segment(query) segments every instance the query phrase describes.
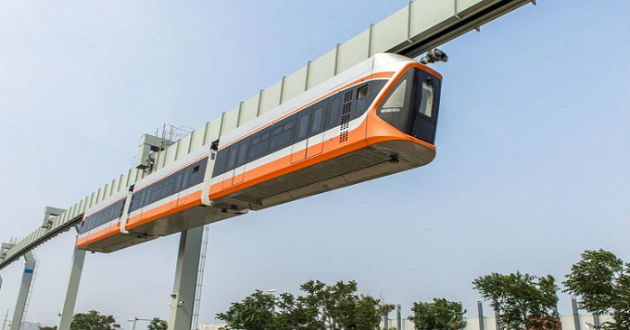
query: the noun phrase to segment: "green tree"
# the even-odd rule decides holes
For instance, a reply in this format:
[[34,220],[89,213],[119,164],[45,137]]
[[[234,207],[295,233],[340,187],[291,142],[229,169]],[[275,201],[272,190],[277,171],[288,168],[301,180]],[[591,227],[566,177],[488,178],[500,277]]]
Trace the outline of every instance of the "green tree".
[[394,305],[388,304],[382,304],[380,300],[367,295],[361,295],[356,302],[356,315],[354,327],[353,329],[378,329],[380,323],[383,318],[383,316],[390,312],[394,309]]
[[493,308],[499,311],[499,322],[504,328],[513,329],[555,329],[559,327],[559,317],[556,309],[558,298],[556,293],[557,289],[554,278],[550,275],[543,277],[538,277],[518,272],[506,275],[495,273],[477,278],[473,282],[474,288],[478,290],[484,299],[490,301]]
[[150,322],[148,325],[147,330],[167,330],[168,326],[166,321],[161,319],[157,317],[154,317]]
[[291,330],[295,329],[306,330],[312,330],[307,325],[309,317],[305,310],[301,306],[295,297],[289,293],[281,293],[279,297],[276,300],[276,307],[274,321],[274,328],[278,330]]
[[625,264],[611,252],[600,249],[601,250],[586,250],[581,255],[581,260],[571,267],[571,272],[566,275],[566,279],[563,283],[566,288],[564,291],[579,297],[579,307],[591,313],[598,314],[611,313],[614,322],[605,322],[601,327],[609,329],[630,329],[630,264]]
[[418,302],[414,303],[412,308],[413,316],[410,316],[408,319],[413,322],[416,330],[430,330],[434,329],[447,330],[456,330],[466,327],[466,322],[463,318],[463,316],[466,311],[460,303],[451,301],[441,298],[434,298],[433,303],[425,302]]
[[357,282],[353,281],[345,282],[339,281],[332,285],[327,285],[319,281],[308,281],[300,287],[307,295],[298,297],[309,318],[306,324],[308,325],[307,329],[333,329],[340,330],[363,329],[377,329],[384,314],[393,309],[393,305],[384,305],[380,300],[370,296],[358,294]]
[[355,281],[346,282],[340,281],[331,286],[319,281],[309,281],[299,286],[304,294],[297,297],[289,293],[283,293],[276,297],[258,290],[253,294],[234,304],[224,313],[217,314],[217,318],[226,322],[226,329],[241,329],[245,330],[256,329],[263,330],[267,329],[288,330],[320,330],[324,329],[347,330],[362,330],[377,329],[384,312],[394,307],[390,305],[383,305],[379,299],[357,293],[357,285]]
[[217,314],[217,318],[227,323],[225,329],[260,330],[274,330],[275,304],[276,304],[275,297],[260,290],[256,290],[254,293],[244,299],[240,302],[232,303],[230,308],[224,313]]
[[79,313],[74,315],[70,326],[71,330],[111,330],[120,328],[120,325],[116,323],[115,318],[111,315],[101,315],[98,311],[92,310],[87,313]]

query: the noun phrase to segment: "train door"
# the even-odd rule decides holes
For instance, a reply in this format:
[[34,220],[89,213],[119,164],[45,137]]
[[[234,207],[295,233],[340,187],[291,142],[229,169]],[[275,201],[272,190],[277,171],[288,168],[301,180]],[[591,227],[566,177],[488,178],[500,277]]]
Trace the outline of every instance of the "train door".
[[326,102],[325,101],[317,103],[311,112],[311,120],[309,134],[309,138],[307,139],[306,152],[306,158],[312,157],[317,155],[321,153],[323,149],[324,133],[323,134],[326,109]]
[[297,130],[296,128],[295,142],[292,147],[291,163],[295,163],[303,160],[306,158],[307,146],[307,136],[308,136],[311,112],[310,109],[299,111],[298,115]]

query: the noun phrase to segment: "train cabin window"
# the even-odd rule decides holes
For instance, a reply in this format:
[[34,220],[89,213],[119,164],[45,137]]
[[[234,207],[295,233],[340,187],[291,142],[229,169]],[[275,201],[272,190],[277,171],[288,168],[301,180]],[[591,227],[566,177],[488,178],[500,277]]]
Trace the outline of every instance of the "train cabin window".
[[295,141],[298,142],[306,138],[308,133],[309,124],[310,118],[310,109],[308,110],[304,110],[299,113],[297,131]]
[[379,113],[385,113],[400,112],[404,105],[406,91],[408,79],[406,76],[398,85],[395,89],[390,95],[381,108]]
[[359,113],[363,113],[366,109],[368,105],[368,84],[364,84],[366,85],[361,86],[357,89],[356,98],[357,103],[356,107],[356,111]]
[[428,117],[431,117],[433,108],[434,100],[433,102],[434,96],[434,90],[433,85],[430,80],[424,80],[421,86],[421,96],[418,112]]
[[388,93],[388,94],[384,101],[380,106],[377,113],[379,117],[398,129],[404,132],[407,130],[409,118],[410,105],[407,96],[411,89],[413,80],[413,71],[409,70],[394,86]]
[[283,147],[287,146],[291,143],[292,139],[294,122],[292,117],[290,117],[277,124],[278,126],[273,129],[271,140],[271,144],[270,148],[272,151],[276,151]]
[[321,133],[323,129],[325,109],[322,104],[322,106],[316,109],[313,113],[311,129],[310,134],[316,134]]
[[338,94],[337,94],[330,100],[329,105],[328,118],[326,128],[329,129],[335,127],[339,124],[340,114],[339,116],[340,106],[340,99]]

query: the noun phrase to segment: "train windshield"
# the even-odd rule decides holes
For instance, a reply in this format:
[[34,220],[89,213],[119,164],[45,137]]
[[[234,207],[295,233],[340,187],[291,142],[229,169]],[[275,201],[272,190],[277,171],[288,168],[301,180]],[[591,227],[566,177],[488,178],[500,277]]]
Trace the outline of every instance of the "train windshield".
[[379,108],[377,114],[384,120],[401,131],[430,143],[434,143],[439,99],[440,80],[425,71],[416,68],[412,68],[405,73],[391,90]]

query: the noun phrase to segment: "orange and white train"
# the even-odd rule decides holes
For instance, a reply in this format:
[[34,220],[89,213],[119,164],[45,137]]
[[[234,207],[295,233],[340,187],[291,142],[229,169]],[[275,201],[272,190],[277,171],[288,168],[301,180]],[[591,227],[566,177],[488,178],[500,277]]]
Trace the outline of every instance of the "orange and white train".
[[77,242],[77,248],[106,252],[114,251],[144,241],[224,219],[253,210],[257,210],[427,164],[435,157],[435,138],[442,77],[437,72],[409,58],[392,54],[377,54],[226,134],[202,152],[149,175],[135,184],[126,192],[113,197],[86,212]]

